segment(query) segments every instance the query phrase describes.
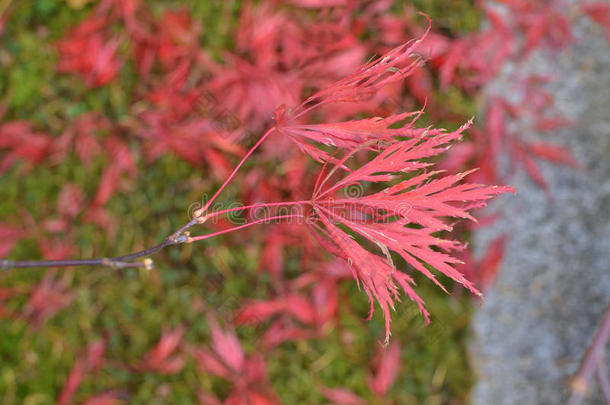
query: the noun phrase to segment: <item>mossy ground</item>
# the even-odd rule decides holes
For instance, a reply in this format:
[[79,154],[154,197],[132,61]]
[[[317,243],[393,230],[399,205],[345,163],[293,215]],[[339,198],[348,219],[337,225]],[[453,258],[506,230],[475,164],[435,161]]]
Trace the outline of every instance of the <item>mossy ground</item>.
[[[192,361],[177,375],[135,372],[127,368],[157,341],[163,329],[183,324],[189,327],[184,339],[196,345],[206,345],[210,337],[204,314],[206,307],[228,317],[243,299],[265,296],[269,286],[257,271],[259,246],[237,235],[191,246],[170,248],[155,257],[155,271],[80,268],[60,271],[68,274],[75,297],[70,305],[35,331],[25,321],[0,319],[0,403],[32,405],[54,403],[77,356],[82,353],[86,344],[106,333],[110,337],[107,358],[111,359],[95,377],[87,377],[75,396],[78,401],[105,390],[118,389],[128,392],[130,404],[196,404],[196,389],[225,394],[229,387],[223,382],[196,369]],[[10,3],[11,16],[0,39],[0,102],[7,107],[4,119],[27,119],[42,130],[58,136],[74,117],[86,111],[100,111],[118,123],[125,115],[138,77],[127,64],[116,82],[92,91],[76,78],[57,74],[55,40],[86,16],[93,5],[87,1],[21,0]],[[427,327],[408,301],[397,305],[392,328],[393,338],[401,341],[403,362],[400,376],[383,404],[465,404],[474,379],[467,360],[468,329],[472,305],[467,297],[449,297],[422,279],[418,289],[433,316],[433,323]],[[83,256],[117,255],[155,244],[188,219],[187,207],[215,185],[204,169],[196,169],[168,154],[152,164],[140,163],[139,174],[128,192],[117,194],[106,207],[121,222],[114,237],[78,218],[73,224],[77,251]],[[348,388],[375,403],[365,383],[369,362],[383,333],[383,320],[378,312],[370,322],[362,321],[369,307],[365,296],[352,284],[344,284],[343,292],[358,310],[356,314],[343,309],[343,325],[354,341],[347,352],[337,331],[325,339],[286,343],[266,355],[272,386],[285,404],[313,404],[326,403],[316,388],[321,384]],[[0,177],[0,222],[18,223],[27,211],[37,223],[54,213],[58,195],[64,183],[74,183],[91,199],[105,162],[101,159],[84,169],[74,157],[55,165],[43,164],[26,173],[20,163]],[[239,6],[238,2],[154,1],[154,10],[186,6],[203,27],[202,45],[214,53],[231,46],[230,29],[235,24]],[[414,5],[455,32],[476,28],[477,14],[466,2],[418,1]],[[40,281],[47,269],[12,271],[0,277],[2,287],[24,288]],[[22,240],[9,257],[34,259],[40,256],[35,240]],[[253,349],[263,330],[243,326],[237,330],[247,352]],[[6,305],[17,312],[24,304],[24,298],[11,299]],[[289,266],[297,267],[297,258],[288,256]],[[453,97],[456,108],[465,101],[460,97]],[[214,256],[206,254],[213,245]]]

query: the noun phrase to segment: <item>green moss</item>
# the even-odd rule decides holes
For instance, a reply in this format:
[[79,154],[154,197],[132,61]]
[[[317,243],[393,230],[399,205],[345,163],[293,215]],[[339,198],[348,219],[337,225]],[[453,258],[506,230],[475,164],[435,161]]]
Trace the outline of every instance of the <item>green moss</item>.
[[480,25],[482,14],[479,9],[474,7],[474,0],[402,0],[395,2],[395,9],[397,10],[405,6],[409,6],[416,10],[427,14],[432,18],[434,26],[438,29],[444,30],[447,33],[455,36],[478,30]]

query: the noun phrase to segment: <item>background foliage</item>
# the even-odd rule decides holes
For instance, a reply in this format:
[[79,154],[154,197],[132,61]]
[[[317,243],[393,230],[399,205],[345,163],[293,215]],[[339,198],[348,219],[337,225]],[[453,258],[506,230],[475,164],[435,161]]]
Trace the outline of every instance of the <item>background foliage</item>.
[[[402,111],[428,106],[421,123],[455,129],[483,108],[484,112],[464,145],[442,164],[451,171],[479,165],[479,181],[501,183],[494,164],[499,148],[506,148],[538,184],[545,185],[533,158],[576,165],[568,151],[545,143],[526,144],[505,124],[510,115],[533,113],[532,126],[549,130],[568,123],[552,114],[552,103],[539,85],[547,78],[522,77],[516,99],[482,96],[480,89],[506,61],[516,60],[534,48],[552,49],[569,42],[570,21],[559,12],[561,0],[546,8],[537,2],[507,1],[509,26],[483,2],[432,0],[381,2],[349,2],[351,9],[320,10],[314,1],[173,1],[3,0],[0,9],[0,256],[18,259],[113,256],[154,245],[189,219],[191,203],[214,191],[237,159],[269,123],[273,108],[356,69],[365,59],[422,34],[426,23],[417,19],[415,9],[428,14],[434,22],[429,48],[430,64],[395,95]],[[398,304],[392,328],[396,350],[380,349],[385,324],[378,313],[367,323],[368,304],[353,282],[331,283],[327,294],[341,302],[325,323],[293,327],[294,319],[280,318],[295,337],[268,344],[276,320],[244,325],[235,316],[253,299],[272,301],[301,276],[308,243],[266,227],[247,233],[236,233],[202,243],[166,249],[155,257],[155,270],[70,269],[3,272],[0,276],[0,402],[6,404],[88,403],[93,404],[216,403],[252,387],[266,392],[251,403],[325,404],[333,395],[337,404],[363,403],[346,391],[329,391],[328,387],[345,389],[374,404],[465,404],[474,379],[466,353],[471,302],[457,287],[451,297],[417,277],[419,291],[434,319],[428,327],[409,301]],[[297,185],[313,165],[290,154],[284,145],[273,144],[247,163],[240,178],[221,196],[224,203],[270,201],[301,192]],[[499,239],[480,262],[465,254],[463,272],[482,285],[492,280],[504,241]],[[239,361],[222,352],[223,346],[236,355],[233,327],[252,370],[234,373],[227,378],[214,377],[208,353],[226,362]],[[382,103],[328,113],[328,119],[387,113],[390,107]],[[309,34],[321,30],[322,46],[306,34],[298,49],[281,41],[294,38],[281,30],[302,28],[293,21],[304,21]],[[346,27],[346,43],[323,37],[335,27]],[[484,12],[493,23],[479,35]],[[257,374],[261,353],[267,371]],[[296,316],[307,317],[305,307],[296,307]],[[268,47],[267,34],[281,45]],[[276,91],[275,81],[293,92]],[[471,227],[457,229],[466,238]],[[308,72],[310,59],[320,64]]]

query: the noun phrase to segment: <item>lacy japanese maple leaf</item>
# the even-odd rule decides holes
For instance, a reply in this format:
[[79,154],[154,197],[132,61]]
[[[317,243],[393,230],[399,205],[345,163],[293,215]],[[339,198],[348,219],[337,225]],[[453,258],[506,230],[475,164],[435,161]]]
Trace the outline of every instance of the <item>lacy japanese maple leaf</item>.
[[401,81],[421,65],[422,61],[414,53],[418,46],[425,37],[427,31],[421,39],[404,44],[392,50],[385,55],[364,65],[356,72],[316,92],[293,110],[282,106],[273,113],[277,131],[291,138],[301,150],[319,162],[327,161],[330,155],[316,144],[332,145],[342,149],[352,149],[367,141],[374,139],[391,140],[393,136],[411,136],[423,133],[423,130],[418,130],[409,125],[397,130],[390,127],[412,115],[416,118],[422,113],[403,113],[384,118],[377,117],[358,121],[351,121],[329,124],[300,125],[298,121],[301,117],[315,109],[339,102],[357,102],[370,99],[388,85]]
[[[390,335],[390,311],[401,290],[416,303],[427,321],[429,316],[422,300],[415,291],[413,277],[395,267],[392,252],[403,259],[405,263],[431,280],[446,292],[445,288],[435,277],[433,269],[461,284],[476,295],[481,295],[475,286],[453,267],[462,262],[449,253],[463,248],[463,244],[437,236],[436,232],[453,230],[446,218],[459,218],[475,220],[468,210],[484,206],[486,201],[494,196],[514,190],[509,187],[488,186],[462,183],[463,178],[473,171],[437,178],[440,171],[427,170],[433,164],[424,160],[438,155],[449,148],[451,143],[460,138],[470,122],[455,131],[431,130],[412,136],[387,137],[363,142],[340,159],[328,157],[316,181],[311,199],[307,200],[256,204],[207,213],[210,202],[194,213],[200,223],[232,211],[295,205],[310,207],[311,213],[306,222],[310,226],[312,233],[328,251],[346,262],[354,278],[369,297],[372,315],[375,301],[381,306],[386,321],[386,341]],[[270,216],[214,233],[189,238],[190,243],[258,224],[305,217],[302,211],[285,215]],[[348,161],[361,152],[368,153],[371,145],[380,145],[384,147],[370,160],[361,166],[352,168]],[[364,190],[364,185],[371,185],[378,191],[367,194],[359,194],[353,198],[335,198],[336,192],[357,186]],[[369,120],[362,120],[365,134]],[[350,124],[350,128],[358,128],[358,121]],[[373,253],[370,248],[377,249],[382,255]],[[330,161],[333,167],[326,171]],[[209,201],[214,200],[222,188]],[[398,128],[396,133],[403,135]]]
[[[438,237],[435,232],[453,230],[445,218],[474,219],[468,210],[485,205],[485,201],[492,197],[513,190],[508,187],[487,186],[460,183],[467,173],[434,178],[440,172],[426,170],[432,164],[423,160],[437,156],[462,136],[462,132],[470,126],[470,122],[453,132],[429,128],[419,129],[414,126],[422,111],[398,114],[385,118],[375,118],[329,124],[305,125],[298,122],[301,117],[316,108],[334,103],[369,99],[385,86],[400,81],[422,63],[413,53],[423,37],[392,50],[384,56],[365,65],[355,73],[318,91],[292,111],[281,105],[274,115],[276,125],[264,134],[243,158],[231,174],[204,206],[194,212],[198,222],[203,223],[214,217],[238,210],[300,205],[312,208],[307,222],[316,237],[327,250],[347,263],[353,276],[369,297],[372,315],[375,300],[381,306],[386,322],[386,341],[390,335],[390,311],[402,289],[428,319],[423,301],[413,289],[414,281],[410,275],[397,269],[391,252],[446,291],[433,273],[433,268],[480,296],[480,291],[453,266],[462,262],[449,254],[463,247],[460,243]],[[208,213],[211,205],[244,162],[264,140],[272,134],[289,137],[304,153],[325,164],[314,186],[313,196],[308,200],[257,204]],[[254,225],[282,220],[303,219],[302,211],[285,215],[268,216],[241,225],[200,236],[188,237],[188,242],[203,240]],[[392,182],[377,192],[352,198],[336,199],[333,195],[350,186],[371,184],[378,189],[386,182]],[[347,162],[376,151],[377,155],[359,168]],[[337,152],[347,151],[343,158],[339,159],[321,144],[334,147]],[[379,250],[383,255],[372,253],[371,248]],[[328,164],[334,166],[326,173]]]
[[[442,289],[446,290],[433,274],[432,268],[461,284],[475,294],[481,295],[477,288],[453,267],[461,261],[448,254],[463,247],[460,243],[435,236],[436,232],[453,230],[444,218],[461,218],[474,220],[468,210],[485,205],[485,201],[499,194],[514,191],[509,187],[487,186],[476,184],[462,184],[461,180],[470,172],[434,178],[440,172],[425,170],[432,164],[421,160],[439,154],[449,148],[449,143],[459,138],[468,124],[453,132],[433,132],[394,142],[361,167],[351,169],[346,166],[346,161],[355,155],[358,149],[347,154],[326,174],[323,168],[317,182],[311,202],[312,208],[311,228],[326,249],[345,260],[353,276],[369,297],[372,315],[375,300],[381,306],[386,322],[386,341],[390,335],[390,311],[401,289],[414,301],[428,320],[423,301],[413,289],[414,279],[395,266],[391,250],[413,268],[430,279]],[[382,183],[395,182],[380,191],[351,198],[334,199],[335,192],[357,185]],[[369,245],[380,251],[381,255],[375,254],[369,249]]]

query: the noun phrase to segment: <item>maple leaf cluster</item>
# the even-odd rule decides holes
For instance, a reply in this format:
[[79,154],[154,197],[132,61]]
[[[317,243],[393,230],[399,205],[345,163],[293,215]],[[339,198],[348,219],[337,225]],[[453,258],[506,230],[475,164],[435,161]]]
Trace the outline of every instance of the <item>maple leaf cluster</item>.
[[[538,167],[538,159],[579,166],[569,150],[546,141],[525,141],[521,134],[527,131],[551,132],[573,123],[555,111],[553,99],[543,86],[551,79],[514,70],[515,96],[482,92],[506,65],[516,65],[534,51],[552,54],[573,42],[572,27],[576,18],[587,16],[609,32],[609,6],[602,2],[589,2],[568,14],[565,1],[503,0],[500,6],[491,1],[478,2],[489,23],[481,32],[452,37],[428,22],[407,5],[396,12],[392,1],[365,2],[304,0],[245,2],[233,33],[234,47],[217,56],[200,45],[204,28],[185,10],[172,10],[156,16],[146,2],[135,0],[102,0],[93,7],[90,15],[56,42],[58,74],[80,78],[85,86],[98,88],[120,83],[120,71],[131,63],[138,73],[138,83],[125,116],[119,120],[96,111],[75,116],[59,134],[24,120],[0,121],[0,174],[15,169],[25,175],[36,165],[58,166],[69,156],[75,156],[85,169],[101,159],[105,164],[91,198],[73,184],[61,185],[55,209],[39,221],[23,212],[22,222],[0,223],[0,257],[7,256],[20,239],[34,239],[45,259],[64,259],[78,254],[72,225],[76,220],[97,225],[112,238],[121,222],[105,209],[115,194],[128,192],[143,167],[170,152],[217,182],[231,180],[249,223],[237,227],[223,216],[233,210],[202,209],[198,214],[214,232],[190,238],[198,241],[238,229],[226,246],[261,241],[258,270],[270,277],[270,294],[265,299],[247,300],[224,329],[210,316],[211,347],[203,348],[186,342],[187,326],[166,330],[139,362],[126,366],[134,371],[167,374],[180,373],[189,357],[205,372],[227,381],[232,389],[224,400],[200,389],[201,404],[280,403],[267,379],[265,357],[245,352],[230,324],[263,326],[264,333],[258,348],[266,352],[289,340],[322,339],[341,323],[339,305],[349,305],[338,288],[345,280],[354,279],[374,307],[377,302],[385,318],[385,340],[389,339],[391,310],[404,293],[428,319],[429,315],[415,288],[416,273],[448,292],[453,281],[476,295],[493,280],[502,257],[506,234],[493,241],[483,258],[475,258],[461,241],[465,232],[494,220],[476,211],[491,198],[513,190],[484,184],[502,184],[505,173],[499,172],[497,159],[506,152],[542,187],[548,187]],[[25,318],[35,330],[73,301],[68,279],[51,272],[27,292],[0,288],[0,317]],[[400,341],[393,340],[375,356],[367,382],[372,396],[383,398],[394,383],[401,364]],[[95,374],[104,362],[105,343],[94,342],[76,362],[57,401],[69,404],[86,374]],[[435,94],[452,87],[483,101],[483,114],[475,121],[449,110]],[[365,404],[365,400],[343,388],[320,386],[320,393],[336,404]],[[289,275],[285,264],[288,250],[298,248],[301,272],[296,278]],[[92,398],[86,403],[119,403],[125,393],[109,391]],[[5,309],[2,302],[27,293],[27,302],[21,312]],[[456,130],[450,131],[419,125],[424,112],[431,122],[452,122]],[[245,154],[257,163],[236,174],[232,162]],[[277,222],[264,233],[249,232],[249,225]],[[255,217],[256,209],[264,209],[264,219]],[[463,182],[467,174],[476,184]]]

